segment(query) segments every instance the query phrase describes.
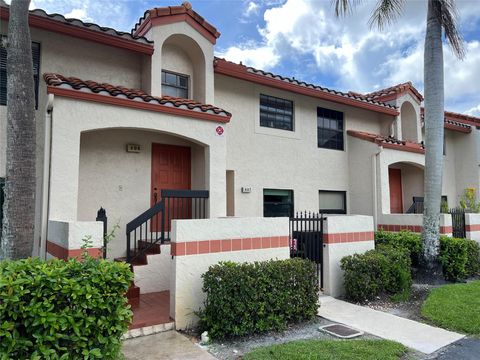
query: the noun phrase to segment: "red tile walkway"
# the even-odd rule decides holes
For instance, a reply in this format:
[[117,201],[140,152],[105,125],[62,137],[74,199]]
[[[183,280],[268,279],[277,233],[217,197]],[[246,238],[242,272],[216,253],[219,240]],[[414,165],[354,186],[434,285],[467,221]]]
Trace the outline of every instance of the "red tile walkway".
[[173,320],[169,317],[170,303],[170,296],[169,291],[158,292],[145,294],[141,294],[139,305],[132,306],[133,316],[133,321],[129,328],[132,329],[172,322]]

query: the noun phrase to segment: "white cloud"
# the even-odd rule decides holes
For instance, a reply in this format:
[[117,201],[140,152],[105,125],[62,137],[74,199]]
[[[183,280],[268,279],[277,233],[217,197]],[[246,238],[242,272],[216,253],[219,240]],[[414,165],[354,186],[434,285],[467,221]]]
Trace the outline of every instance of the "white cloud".
[[267,46],[257,46],[253,47],[244,47],[246,48],[238,47],[231,47],[224,52],[217,53],[217,56],[228,59],[229,60],[238,63],[242,62],[242,63],[261,69],[268,69],[273,67],[277,65],[280,58],[279,55],[275,54],[272,48]]
[[69,12],[63,15],[67,18],[72,18],[79,19],[85,21],[93,21],[91,20],[93,19],[88,16],[86,8],[74,8]]
[[480,104],[478,104],[478,105],[470,109],[465,112],[467,115],[480,117]]
[[260,7],[258,4],[253,1],[249,1],[251,2],[248,2],[247,6],[244,12],[244,16],[248,17],[249,16],[253,15],[258,14]]

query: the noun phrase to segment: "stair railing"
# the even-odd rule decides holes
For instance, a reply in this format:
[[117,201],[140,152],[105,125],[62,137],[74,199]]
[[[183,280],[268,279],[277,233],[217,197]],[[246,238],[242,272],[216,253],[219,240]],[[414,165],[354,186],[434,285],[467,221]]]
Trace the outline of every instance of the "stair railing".
[[[164,243],[165,239],[164,233],[165,209],[164,201],[160,201],[128,223],[126,226],[127,251],[126,262],[131,263],[135,259],[144,254],[158,242]],[[139,241],[144,242],[141,249],[139,245]],[[132,247],[132,239],[133,241],[133,250]]]
[[209,191],[205,190],[171,190],[165,189],[161,191],[161,200],[144,212],[128,223],[126,227],[127,252],[126,261],[131,264],[134,260],[146,254],[153,246],[159,242],[162,244],[168,239],[170,239],[171,221],[175,219],[203,219],[207,218]]

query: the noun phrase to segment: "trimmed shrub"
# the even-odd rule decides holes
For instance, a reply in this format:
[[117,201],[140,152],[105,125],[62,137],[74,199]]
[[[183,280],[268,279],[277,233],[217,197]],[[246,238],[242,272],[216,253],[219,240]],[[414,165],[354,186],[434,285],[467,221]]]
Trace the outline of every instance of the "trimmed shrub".
[[289,323],[312,319],[316,315],[318,307],[318,281],[315,264],[307,260],[295,259],[275,260],[251,263],[242,263],[224,262],[211,266],[207,272],[202,275],[203,281],[203,290],[206,295],[205,308],[198,313],[202,330],[207,330],[211,338],[221,338],[229,336],[240,336],[272,330],[284,330]]
[[134,276],[127,264],[87,258],[82,262],[72,259],[65,261],[56,259],[45,262],[37,258],[14,261],[4,261],[0,263],[0,359],[117,359],[121,346],[121,337],[127,330],[132,316],[125,295]]
[[404,297],[408,296],[412,282],[411,273],[411,262],[408,250],[406,250],[386,245],[381,245],[377,249],[368,251],[363,254],[356,254],[344,257],[341,261],[341,267],[344,272],[344,283],[347,298],[354,301],[362,301],[371,299],[381,294],[386,294]]
[[422,250],[422,241],[421,234],[403,230],[399,232],[389,232],[380,230],[375,233],[375,241],[376,245],[389,245],[394,247],[407,249],[409,251],[411,259],[413,265],[418,265]]
[[465,279],[478,273],[480,269],[480,247],[478,243],[472,240],[440,236],[440,261],[442,265],[444,276],[447,280],[455,281]]

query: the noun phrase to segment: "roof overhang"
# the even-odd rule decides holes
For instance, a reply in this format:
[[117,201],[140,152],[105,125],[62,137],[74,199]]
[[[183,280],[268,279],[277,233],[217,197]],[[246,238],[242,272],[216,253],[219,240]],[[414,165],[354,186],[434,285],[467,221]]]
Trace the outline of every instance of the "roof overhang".
[[[29,17],[29,26],[65,35],[99,43],[104,45],[111,46],[128,50],[148,55],[152,55],[154,51],[153,45],[139,42],[134,40],[130,40],[119,36],[112,35],[98,31],[80,27],[67,23],[65,23],[42,16],[33,14],[31,11]],[[0,7],[0,19],[5,20],[9,20],[9,8],[4,7]]]
[[223,123],[227,123],[230,121],[231,115],[225,116],[178,108],[170,106],[164,106],[136,100],[116,97],[78,90],[58,87],[49,85],[47,88],[47,93],[62,97],[78,100],[89,101],[110,105],[157,112],[186,117]]
[[239,64],[232,63],[222,59],[217,59],[214,64],[214,69],[215,73],[228,76],[258,84],[267,86],[304,95],[311,97],[360,108],[376,112],[393,116],[399,115],[399,111],[395,108],[384,106],[366,101],[358,100],[341,95],[322,91],[316,89],[298,85],[282,80],[253,73],[248,71],[246,66]]

